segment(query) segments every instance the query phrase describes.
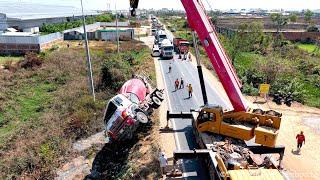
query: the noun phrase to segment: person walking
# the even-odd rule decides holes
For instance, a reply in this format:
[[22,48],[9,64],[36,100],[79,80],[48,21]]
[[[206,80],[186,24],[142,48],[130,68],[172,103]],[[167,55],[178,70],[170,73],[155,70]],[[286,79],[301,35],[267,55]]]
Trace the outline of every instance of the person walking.
[[187,60],[187,52],[184,52],[183,56],[183,60]]
[[182,76],[180,80],[180,85],[179,89],[180,89],[184,88],[184,79],[183,81]]
[[191,84],[188,85],[188,90],[189,98],[193,97],[192,96],[193,89]]
[[168,69],[169,69],[168,73],[171,73],[172,68],[171,65],[170,63]]
[[298,133],[296,137],[297,143],[297,151],[300,152],[302,145],[303,142],[305,145],[305,137],[303,133],[303,131],[301,131],[299,135]]
[[179,83],[178,77],[175,82],[175,90],[178,90],[180,82]]
[[161,152],[159,158],[160,166],[161,170],[161,174],[165,174],[166,172],[166,168],[168,164],[167,157],[166,157],[164,152]]

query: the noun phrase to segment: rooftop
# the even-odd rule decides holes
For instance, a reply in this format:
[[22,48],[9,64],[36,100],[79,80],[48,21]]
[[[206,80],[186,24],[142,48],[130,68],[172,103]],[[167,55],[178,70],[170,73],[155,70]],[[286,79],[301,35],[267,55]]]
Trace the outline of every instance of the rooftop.
[[[12,4],[1,2],[0,3],[0,13],[5,14],[6,14],[7,18],[12,19],[24,20],[35,19],[49,18],[62,17],[81,16],[81,9],[76,8],[71,6],[63,6],[55,5],[57,6],[49,5],[51,6],[38,4],[22,3]],[[94,11],[85,11],[84,13],[87,15],[94,15],[99,14],[98,12]]]

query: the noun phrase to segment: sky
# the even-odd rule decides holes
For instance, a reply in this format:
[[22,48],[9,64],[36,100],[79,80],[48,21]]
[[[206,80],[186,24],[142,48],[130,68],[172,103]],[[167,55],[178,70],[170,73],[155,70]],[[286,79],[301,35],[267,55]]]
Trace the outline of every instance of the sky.
[[[306,9],[320,9],[320,0],[202,0],[205,5],[209,8],[207,2],[211,4],[212,9],[219,9],[223,10],[230,9],[241,9],[243,8],[248,9],[252,8],[273,9],[297,10]],[[109,9],[115,9],[115,2],[118,9],[129,9],[129,0],[83,0],[84,5],[85,9],[105,10]],[[165,8],[172,9],[183,9],[181,2],[178,0],[140,0],[139,8],[144,8],[148,9],[152,8],[157,9]],[[0,2],[15,3],[32,3],[43,4],[64,5],[71,6],[80,7],[80,0],[17,0],[0,0]]]

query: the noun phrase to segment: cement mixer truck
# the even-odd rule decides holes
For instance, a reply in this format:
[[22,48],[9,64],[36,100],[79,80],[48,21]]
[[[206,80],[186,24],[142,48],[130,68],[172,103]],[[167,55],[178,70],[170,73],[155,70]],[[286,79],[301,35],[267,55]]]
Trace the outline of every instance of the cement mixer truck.
[[153,89],[144,76],[133,76],[132,78],[123,84],[117,95],[110,99],[106,106],[104,115],[105,133],[105,141],[108,143],[116,141],[121,141],[131,139],[140,123],[148,123],[150,114],[152,114],[153,110],[159,108],[164,98],[163,90],[156,89],[158,88]]

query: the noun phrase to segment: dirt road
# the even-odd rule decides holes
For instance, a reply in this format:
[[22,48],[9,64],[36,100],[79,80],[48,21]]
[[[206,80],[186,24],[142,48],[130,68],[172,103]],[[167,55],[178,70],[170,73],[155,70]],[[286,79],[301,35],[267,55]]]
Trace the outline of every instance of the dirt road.
[[[264,109],[275,109],[283,114],[281,126],[279,135],[277,143],[279,145],[283,145],[286,147],[285,154],[283,162],[284,170],[284,174],[290,179],[298,180],[311,179],[319,179],[320,175],[320,169],[319,165],[320,159],[319,149],[320,145],[320,109],[308,107],[296,102],[290,107],[283,105],[277,105],[270,101],[264,104],[258,105]],[[304,131],[306,138],[306,144],[302,147],[301,154],[297,153],[296,148],[296,141],[295,137],[300,131]],[[255,101],[255,97],[246,97],[251,102]],[[258,106],[255,103],[254,106]]]

